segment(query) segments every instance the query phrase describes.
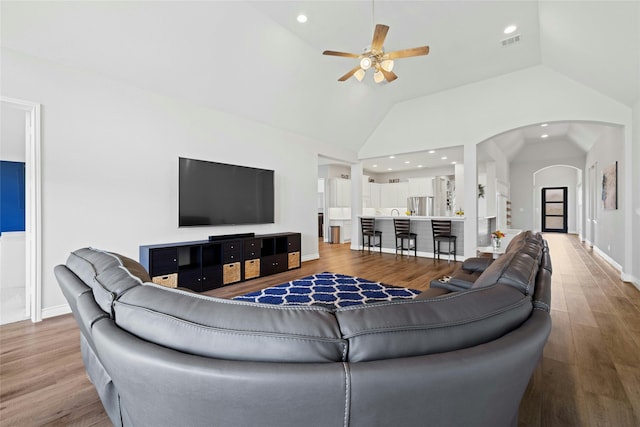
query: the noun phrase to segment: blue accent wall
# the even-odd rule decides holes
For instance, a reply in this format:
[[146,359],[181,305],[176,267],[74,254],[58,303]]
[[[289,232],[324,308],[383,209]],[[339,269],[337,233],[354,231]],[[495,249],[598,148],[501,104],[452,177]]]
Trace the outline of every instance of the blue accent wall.
[[25,231],[25,162],[0,161],[0,233],[7,231]]

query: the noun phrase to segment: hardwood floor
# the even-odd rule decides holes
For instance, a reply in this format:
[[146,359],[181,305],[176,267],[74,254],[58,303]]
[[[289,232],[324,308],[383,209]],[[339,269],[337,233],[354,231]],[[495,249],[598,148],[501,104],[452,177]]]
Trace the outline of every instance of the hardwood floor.
[[[540,364],[534,374],[521,404],[520,426],[640,426],[640,292],[630,284],[620,281],[618,273],[574,236],[558,234],[545,234],[550,246],[553,265],[552,304],[553,327]],[[26,321],[0,326],[0,426],[110,426],[96,392],[86,376],[79,349],[79,333],[72,315],[64,315],[35,324]],[[212,295],[227,298],[310,274],[327,271],[353,275],[417,289],[426,289],[430,280],[451,273],[460,263],[435,262],[431,259],[352,251],[345,245],[320,244],[320,259],[303,263],[302,268],[266,278],[262,278],[208,292]]]

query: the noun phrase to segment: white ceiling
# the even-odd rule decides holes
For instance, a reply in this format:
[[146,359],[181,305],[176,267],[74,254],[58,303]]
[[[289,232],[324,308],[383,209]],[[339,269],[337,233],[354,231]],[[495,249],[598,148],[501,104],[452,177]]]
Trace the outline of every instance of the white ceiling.
[[[1,47],[93,72],[141,87],[235,114],[316,139],[358,151],[391,107],[396,103],[537,65],[543,64],[630,107],[640,95],[640,1],[626,1],[458,1],[238,1],[44,1],[5,1],[1,2]],[[397,60],[394,71],[400,77],[391,84],[375,85],[368,77],[362,84],[353,79],[340,84],[336,79],[354,66],[354,59],[323,56],[322,51],[328,49],[358,53],[371,42],[374,21],[391,26],[385,44],[386,51],[429,45],[430,55]],[[556,128],[584,148],[591,133],[575,123]],[[527,140],[527,130],[498,136],[509,152]],[[522,42],[502,48],[503,29],[510,24],[517,25]],[[298,13],[306,13],[309,21],[302,25],[295,20]]]

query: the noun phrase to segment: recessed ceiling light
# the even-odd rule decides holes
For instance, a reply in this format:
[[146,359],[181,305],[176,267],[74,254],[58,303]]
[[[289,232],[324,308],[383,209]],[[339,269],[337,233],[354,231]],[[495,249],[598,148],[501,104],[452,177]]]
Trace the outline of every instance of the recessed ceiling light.
[[442,156],[441,158],[442,160],[446,160],[448,158],[446,156]]
[[452,162],[450,163],[454,165],[458,163],[456,161],[452,161]]
[[386,169],[389,171],[390,171],[394,170],[391,168]]
[[544,123],[539,126],[543,127],[547,127],[548,125],[548,123]]
[[423,167],[423,165],[419,165],[416,167],[421,168]]
[[390,158],[388,159],[393,159],[396,157],[392,155],[388,157]]
[[308,19],[306,15],[302,14],[301,14],[296,17],[298,18],[296,18],[299,23],[306,23]]
[[375,164],[371,166],[374,168],[379,167],[377,166],[379,165]]
[[504,34],[510,34],[516,31],[517,30],[517,26],[513,25],[508,25],[504,30]]
[[403,162],[406,164],[410,164],[412,162],[408,161]]
[[428,153],[430,154],[434,154],[435,152],[435,150],[429,150]]
[[545,134],[541,135],[541,138],[548,138],[549,135],[548,134]]

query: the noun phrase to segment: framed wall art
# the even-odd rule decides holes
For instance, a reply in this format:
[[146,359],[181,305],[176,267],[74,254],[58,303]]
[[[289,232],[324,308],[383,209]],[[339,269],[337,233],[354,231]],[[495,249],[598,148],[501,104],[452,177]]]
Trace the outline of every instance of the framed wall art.
[[614,210],[618,208],[617,185],[617,161],[602,169],[602,194],[603,208],[606,210]]

